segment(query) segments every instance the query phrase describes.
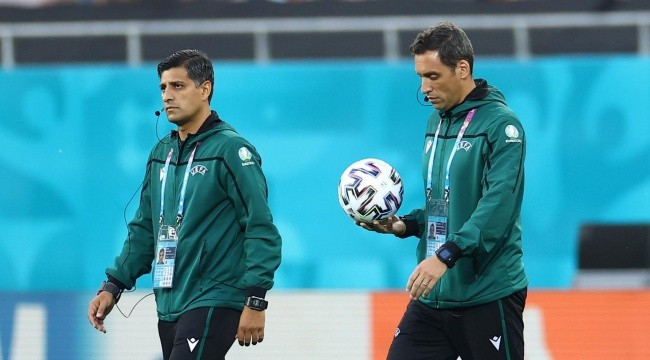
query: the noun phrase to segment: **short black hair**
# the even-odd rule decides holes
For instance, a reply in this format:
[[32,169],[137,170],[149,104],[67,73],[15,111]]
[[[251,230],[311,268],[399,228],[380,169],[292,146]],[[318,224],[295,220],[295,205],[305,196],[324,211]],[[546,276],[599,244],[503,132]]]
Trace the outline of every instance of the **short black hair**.
[[158,75],[160,79],[162,72],[174,68],[183,66],[187,70],[189,78],[193,80],[197,87],[204,83],[205,81],[209,81],[212,86],[208,101],[210,102],[213,94],[214,86],[214,72],[212,63],[206,53],[199,50],[194,50],[187,49],[181,50],[175,52],[160,62],[157,67]]
[[410,52],[414,55],[419,55],[423,54],[427,51],[437,51],[441,62],[447,66],[453,69],[460,60],[467,60],[470,66],[470,73],[473,73],[474,54],[471,42],[466,34],[461,28],[450,22],[442,22],[420,32],[410,46]]

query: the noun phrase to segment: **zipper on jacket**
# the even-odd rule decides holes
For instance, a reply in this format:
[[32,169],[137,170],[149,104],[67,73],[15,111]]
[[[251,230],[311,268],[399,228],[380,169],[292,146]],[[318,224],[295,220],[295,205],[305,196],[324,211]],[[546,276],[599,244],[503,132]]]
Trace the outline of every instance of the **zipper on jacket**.
[[[444,198],[444,185],[446,168],[445,167],[448,160],[444,156],[446,152],[447,138],[451,129],[452,125],[452,117],[448,115],[443,118],[443,120],[445,127],[444,135],[445,139],[442,142],[440,152],[440,158],[441,160],[438,167],[439,171],[438,184],[437,188],[438,190],[438,194],[442,194]],[[440,282],[440,278],[434,287],[435,291],[435,298],[434,307],[439,309],[440,305],[440,290],[441,286]]]
[[[172,203],[177,204],[173,208],[174,217],[173,217],[175,221],[175,225],[178,226],[176,222],[177,214],[178,207],[177,207],[179,199],[180,193],[180,189],[178,188],[179,182],[179,177],[178,175],[181,168],[181,164],[183,160],[185,144],[188,142],[189,136],[184,141],[180,142],[180,145],[178,149],[178,154],[174,176],[174,198],[173,196],[174,201]],[[183,176],[181,174],[180,179],[180,184],[182,184],[182,180]]]
[[[176,200],[179,196],[178,181],[178,173],[183,156],[183,150],[185,142],[181,142],[179,147],[177,145],[177,150],[175,162],[176,164],[174,168],[173,175],[173,192],[172,190],[173,198],[172,196],[173,201],[167,201],[164,203],[168,203],[173,204],[167,207],[172,210],[173,217],[175,220],[177,209],[174,205],[178,203]],[[173,293],[174,287],[167,289],[162,289],[166,299],[165,303],[166,303],[166,315],[170,315],[172,311],[173,302]]]
[[[176,165],[174,169],[173,176],[173,201],[169,202],[172,204],[177,204],[176,200],[179,195],[178,184],[178,173],[183,156],[183,148],[185,142],[181,142],[177,148],[178,150],[176,156]],[[170,315],[172,311],[173,302],[173,293],[174,287],[166,289],[167,300],[166,301],[166,315]],[[173,218],[175,219],[176,215],[176,206],[171,206],[172,212],[174,214]],[[177,224],[174,225],[177,226]]]
[[443,119],[446,127],[444,134],[445,139],[442,140],[440,152],[440,160],[438,168],[439,172],[438,183],[437,189],[439,189],[437,193],[442,195],[444,198],[444,183],[446,159],[444,158],[446,147],[447,141],[447,137],[449,133],[451,126],[451,117],[447,117]]
[[[441,141],[440,154],[439,158],[441,159],[438,166],[438,179],[437,194],[444,194],[443,183],[444,185],[444,163],[445,165],[444,157],[446,146],[446,139],[443,140],[439,139]],[[433,304],[435,308],[440,308],[440,302],[439,298],[440,292],[440,279],[434,286],[434,302]],[[451,127],[451,117],[445,117],[441,119],[445,124],[446,128],[445,129],[444,135],[445,139],[448,135]]]

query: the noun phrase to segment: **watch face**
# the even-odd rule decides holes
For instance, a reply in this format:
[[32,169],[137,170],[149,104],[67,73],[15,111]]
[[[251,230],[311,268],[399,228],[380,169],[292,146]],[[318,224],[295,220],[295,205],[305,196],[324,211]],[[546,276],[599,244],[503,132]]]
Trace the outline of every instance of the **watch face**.
[[256,310],[262,310],[266,309],[267,305],[267,302],[263,299],[251,297],[248,297],[246,301],[246,306]]

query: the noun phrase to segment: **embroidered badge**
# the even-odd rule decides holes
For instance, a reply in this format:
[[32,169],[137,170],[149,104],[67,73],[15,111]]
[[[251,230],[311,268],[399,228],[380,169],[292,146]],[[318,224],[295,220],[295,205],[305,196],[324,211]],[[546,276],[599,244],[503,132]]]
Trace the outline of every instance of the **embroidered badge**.
[[252,153],[245,147],[241,147],[238,152],[239,157],[242,161],[242,166],[244,166],[253,165],[254,163],[252,160]]
[[196,165],[191,169],[190,174],[193,176],[197,174],[203,175],[209,170],[203,165]]
[[461,141],[460,141],[458,145],[458,150],[463,150],[468,151],[470,150],[472,146],[470,142],[465,140]]
[[507,143],[518,143],[522,142],[522,140],[517,138],[519,137],[519,132],[517,128],[513,125],[507,125],[505,129],[505,133],[506,135],[509,139],[506,140]]

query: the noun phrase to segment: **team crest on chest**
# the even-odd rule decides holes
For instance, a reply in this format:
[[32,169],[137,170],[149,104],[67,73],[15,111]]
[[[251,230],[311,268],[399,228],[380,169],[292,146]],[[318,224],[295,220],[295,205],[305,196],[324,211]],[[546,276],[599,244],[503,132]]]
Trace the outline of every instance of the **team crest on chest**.
[[458,146],[458,150],[463,150],[468,151],[471,149],[472,145],[469,141],[463,140],[459,142]]
[[191,169],[190,174],[193,176],[197,174],[203,175],[209,170],[203,165],[196,165]]

